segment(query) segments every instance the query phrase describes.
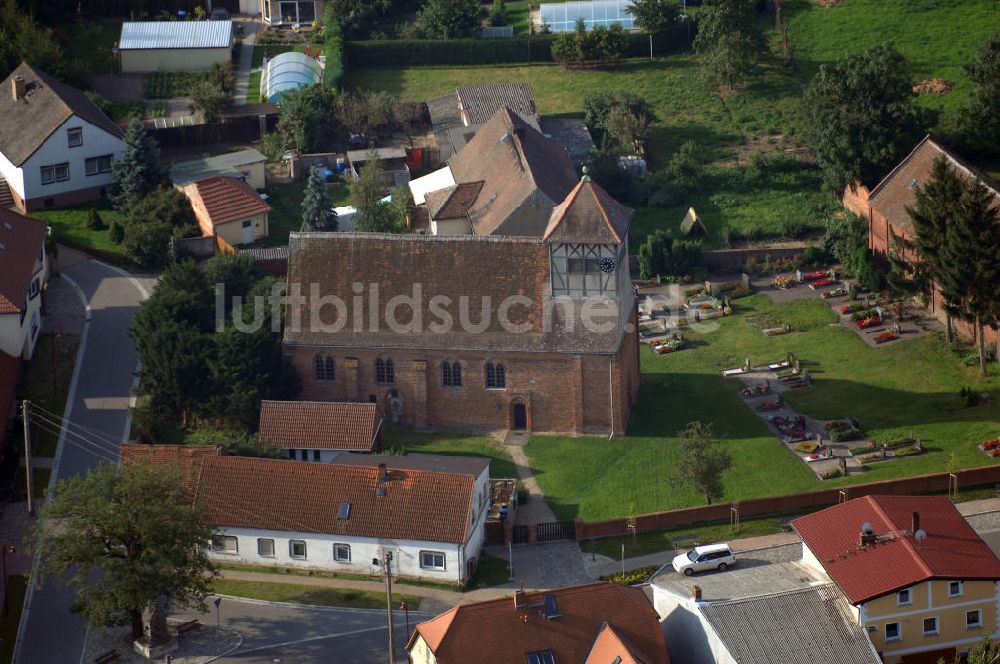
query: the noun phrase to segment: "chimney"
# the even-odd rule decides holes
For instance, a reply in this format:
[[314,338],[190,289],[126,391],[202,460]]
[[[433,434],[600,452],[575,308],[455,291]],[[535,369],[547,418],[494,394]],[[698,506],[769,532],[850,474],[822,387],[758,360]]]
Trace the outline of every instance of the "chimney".
[[15,76],[12,80],[12,94],[15,101],[22,99],[26,93],[26,80],[21,76]]
[[870,523],[867,522],[862,525],[859,540],[859,546],[864,547],[872,545],[877,542],[877,538]]
[[696,602],[702,602],[702,590],[700,586],[694,585],[691,589],[692,598]]
[[912,526],[911,533],[915,534],[919,530],[921,529],[920,518],[920,513],[915,511],[912,514]]

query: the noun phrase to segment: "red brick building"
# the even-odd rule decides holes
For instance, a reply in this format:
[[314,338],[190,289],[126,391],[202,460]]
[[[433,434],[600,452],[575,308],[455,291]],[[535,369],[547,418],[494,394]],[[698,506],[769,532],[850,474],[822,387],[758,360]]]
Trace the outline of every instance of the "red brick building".
[[615,201],[586,176],[548,213],[548,223],[533,234],[428,236],[351,233],[292,233],[288,277],[290,298],[283,346],[303,378],[302,399],[321,401],[371,401],[380,404],[387,420],[426,428],[624,434],[640,383],[635,298],[628,271],[628,231],[633,212]]
[[[913,228],[907,208],[916,206],[916,190],[930,178],[933,162],[942,155],[960,175],[978,180],[988,187],[1000,203],[1000,186],[939,142],[927,135],[871,192],[860,183],[847,188],[843,197],[845,207],[866,219],[869,227],[869,246],[875,253],[885,256],[895,250],[893,237],[911,238]],[[932,312],[943,317],[940,297],[935,287],[930,308]],[[976,337],[973,326],[956,321],[957,331],[970,338]],[[996,341],[996,330],[986,329],[986,341]]]

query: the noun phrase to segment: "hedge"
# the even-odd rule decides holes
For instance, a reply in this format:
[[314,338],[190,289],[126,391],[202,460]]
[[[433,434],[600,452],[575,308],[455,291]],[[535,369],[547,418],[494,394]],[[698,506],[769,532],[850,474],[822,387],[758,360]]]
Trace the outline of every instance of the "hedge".
[[344,42],[340,25],[333,9],[334,3],[328,1],[324,14],[324,42],[322,50],[325,60],[325,66],[323,76],[323,82],[326,87],[339,89],[342,83],[344,75]]
[[[551,50],[554,34],[506,39],[403,40],[385,40],[349,41],[344,43],[346,60],[353,66],[465,65],[486,65],[508,63],[553,62]],[[654,53],[660,54],[683,51],[690,47],[687,25],[680,24],[668,31],[655,35],[653,41]],[[644,33],[628,33],[628,46],[625,57],[649,57],[649,35]]]

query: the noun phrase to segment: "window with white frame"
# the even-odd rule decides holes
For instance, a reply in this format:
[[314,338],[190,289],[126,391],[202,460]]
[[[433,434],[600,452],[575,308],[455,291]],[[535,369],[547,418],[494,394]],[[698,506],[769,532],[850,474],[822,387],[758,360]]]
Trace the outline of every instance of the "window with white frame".
[[40,167],[41,180],[41,184],[45,185],[69,180],[69,163],[58,164]]
[[289,554],[292,559],[305,559],[307,556],[306,542],[302,540],[289,540]]
[[234,554],[238,554],[238,541],[236,536],[216,535],[212,537],[212,551],[216,553]]
[[426,569],[441,570],[445,570],[445,555],[443,552],[429,551],[420,551],[420,564],[422,568]]
[[887,642],[892,641],[896,641],[901,639],[901,624],[898,622],[894,622],[885,624],[885,639]]
[[78,127],[73,128],[68,128],[67,131],[68,146],[71,148],[78,147],[83,145],[82,128]]
[[982,626],[982,613],[980,609],[966,611],[966,628],[969,629],[978,628]]
[[923,619],[923,635],[928,636],[939,634],[939,619],[936,617],[931,617]]
[[104,155],[85,159],[85,171],[87,176],[110,173],[112,172],[113,155]]
[[961,597],[964,593],[964,581],[950,581],[949,584],[949,597]]
[[897,605],[908,605],[912,603],[911,589],[904,589],[897,592]]
[[275,557],[275,544],[274,539],[268,538],[258,538],[257,543],[258,555],[262,557]]
[[335,543],[333,546],[333,550],[334,560],[338,562],[351,562],[351,548],[349,544],[339,543]]

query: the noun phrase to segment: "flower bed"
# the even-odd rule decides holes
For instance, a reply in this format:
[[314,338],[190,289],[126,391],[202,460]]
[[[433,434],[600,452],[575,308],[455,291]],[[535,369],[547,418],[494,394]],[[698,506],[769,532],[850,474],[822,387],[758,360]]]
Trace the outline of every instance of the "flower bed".
[[788,276],[780,276],[780,275],[773,278],[771,286],[777,288],[782,289],[786,289],[791,287],[795,285],[795,281],[794,277]]
[[841,314],[852,314],[859,311],[865,310],[868,308],[862,303],[854,302],[856,303],[852,303],[841,305],[838,309]]
[[844,288],[836,288],[830,290],[824,291],[820,294],[824,299],[828,299],[846,296],[848,294]]
[[896,457],[901,457],[917,455],[924,453],[924,449],[915,445],[914,446],[905,448],[898,450],[894,451],[893,456]]
[[840,477],[843,475],[843,471],[838,468],[828,471],[823,474],[823,479],[832,479]]
[[804,441],[799,443],[794,446],[794,450],[797,452],[810,454],[814,452],[819,448],[819,444],[814,441]]
[[830,274],[829,270],[816,270],[818,271],[807,272],[802,275],[802,280],[806,282],[810,282],[827,278],[829,278]]
[[880,333],[876,336],[874,338],[875,343],[885,343],[899,338],[898,334],[892,331],[887,330]]
[[782,408],[784,404],[778,400],[773,402],[767,402],[757,405],[757,412],[772,412],[778,410]]
[[686,345],[683,339],[678,337],[671,338],[649,342],[653,351],[658,354],[662,354],[674,352],[683,349]]
[[1000,448],[1000,439],[993,439],[984,442],[981,444],[981,448],[988,451],[993,450]]
[[825,428],[828,436],[834,442],[838,442],[855,439],[862,435],[862,431],[854,422],[845,420],[833,420],[825,424]]
[[821,288],[829,286],[835,283],[835,279],[829,278],[821,279],[809,283],[809,287],[815,290]]
[[873,327],[880,325],[882,322],[882,318],[876,315],[874,316],[869,316],[865,318],[855,321],[855,325],[856,325],[858,329],[865,329]]

